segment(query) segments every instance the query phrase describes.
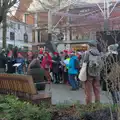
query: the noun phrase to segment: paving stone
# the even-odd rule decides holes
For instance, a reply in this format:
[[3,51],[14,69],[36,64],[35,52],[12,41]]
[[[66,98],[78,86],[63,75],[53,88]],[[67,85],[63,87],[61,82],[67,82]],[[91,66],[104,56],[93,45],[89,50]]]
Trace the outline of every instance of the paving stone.
[[[74,103],[78,101],[82,104],[85,104],[85,98],[84,89],[81,88],[77,91],[71,91],[70,89],[71,87],[67,85],[61,84],[52,84],[51,87],[51,90],[49,85],[47,85],[46,90],[47,91],[49,91],[49,88],[52,93],[52,104],[65,103],[69,103],[67,104],[71,103]],[[107,96],[106,93],[101,91],[101,102],[104,103],[109,103],[110,96],[109,98],[107,97],[105,96]],[[93,98],[94,100],[94,95]]]

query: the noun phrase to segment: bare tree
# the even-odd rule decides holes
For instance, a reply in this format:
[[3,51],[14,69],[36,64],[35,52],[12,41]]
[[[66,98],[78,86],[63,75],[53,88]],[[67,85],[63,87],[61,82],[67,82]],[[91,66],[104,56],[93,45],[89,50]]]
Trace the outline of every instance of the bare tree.
[[0,0],[0,24],[2,22],[4,17],[7,13],[10,8],[16,3],[17,3],[18,0]]
[[6,48],[6,38],[7,24],[7,14],[11,7],[16,3],[17,3],[18,0],[0,0],[0,23],[3,23],[3,38],[2,47],[5,48]]

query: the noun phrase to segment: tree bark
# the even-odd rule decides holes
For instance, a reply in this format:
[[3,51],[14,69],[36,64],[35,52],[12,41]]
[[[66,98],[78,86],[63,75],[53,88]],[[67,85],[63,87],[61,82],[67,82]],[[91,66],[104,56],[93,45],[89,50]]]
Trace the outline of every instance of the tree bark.
[[7,14],[5,14],[3,18],[3,23],[2,21],[3,25],[3,38],[2,36],[3,40],[2,38],[3,42],[2,40],[2,46],[5,50],[6,48],[6,41],[7,29]]

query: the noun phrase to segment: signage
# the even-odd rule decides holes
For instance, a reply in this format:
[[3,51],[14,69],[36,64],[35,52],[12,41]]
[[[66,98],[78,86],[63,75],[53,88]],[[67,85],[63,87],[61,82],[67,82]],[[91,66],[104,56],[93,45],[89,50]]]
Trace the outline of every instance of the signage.
[[75,51],[79,50],[80,51],[86,51],[88,48],[87,44],[86,46],[80,45],[71,45],[72,49],[76,50]]

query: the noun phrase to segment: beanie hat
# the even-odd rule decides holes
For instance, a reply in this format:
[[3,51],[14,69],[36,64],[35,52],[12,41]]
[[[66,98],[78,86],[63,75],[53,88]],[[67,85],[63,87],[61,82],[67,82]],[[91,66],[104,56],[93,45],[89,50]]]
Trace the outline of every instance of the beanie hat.
[[75,53],[75,52],[71,50],[72,51],[69,51],[70,56],[71,55],[74,55]]
[[54,52],[54,55],[58,55],[60,53]]
[[40,49],[39,54],[43,54],[43,51],[41,50]]
[[115,53],[113,54],[118,54],[117,49],[117,48],[116,44],[111,44],[113,45],[108,46],[108,52]]
[[95,40],[91,40],[87,43],[91,46],[95,46],[96,48],[97,44],[97,41]]
[[68,53],[68,51],[66,50],[64,50],[64,53]]

